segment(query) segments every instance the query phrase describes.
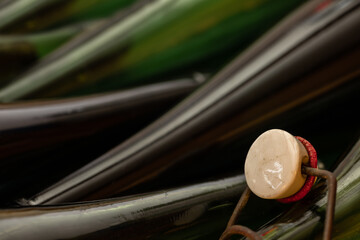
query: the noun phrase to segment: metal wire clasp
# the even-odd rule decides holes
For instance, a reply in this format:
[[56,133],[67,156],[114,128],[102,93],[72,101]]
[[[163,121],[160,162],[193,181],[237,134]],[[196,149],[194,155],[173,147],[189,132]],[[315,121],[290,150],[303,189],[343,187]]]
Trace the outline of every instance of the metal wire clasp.
[[[306,175],[314,176],[325,179],[327,180],[328,192],[328,201],[327,205],[325,223],[323,237],[324,240],[330,240],[332,232],[336,198],[337,181],[335,176],[332,172],[325,170],[321,170],[314,168],[303,166],[302,169],[302,173]],[[235,223],[242,210],[246,205],[251,194],[251,190],[247,186],[236,206],[234,211],[227,225],[227,227],[221,236],[220,240],[230,239],[229,238],[234,235],[242,235],[254,240],[258,240],[262,239],[262,236],[248,228],[244,226],[239,225],[235,225]]]

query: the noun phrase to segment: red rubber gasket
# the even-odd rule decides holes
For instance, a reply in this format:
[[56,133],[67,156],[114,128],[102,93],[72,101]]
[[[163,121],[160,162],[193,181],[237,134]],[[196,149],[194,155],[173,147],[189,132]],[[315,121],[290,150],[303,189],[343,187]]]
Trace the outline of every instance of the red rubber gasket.
[[[305,197],[308,193],[312,187],[314,183],[316,178],[315,176],[309,176],[311,175],[307,176],[304,186],[298,191],[298,192],[291,196],[276,200],[282,203],[289,203],[293,202],[298,201]],[[310,142],[303,138],[298,136],[295,137],[304,145],[304,146],[309,156],[309,166],[313,168],[317,168],[317,154],[315,149],[311,144]]]

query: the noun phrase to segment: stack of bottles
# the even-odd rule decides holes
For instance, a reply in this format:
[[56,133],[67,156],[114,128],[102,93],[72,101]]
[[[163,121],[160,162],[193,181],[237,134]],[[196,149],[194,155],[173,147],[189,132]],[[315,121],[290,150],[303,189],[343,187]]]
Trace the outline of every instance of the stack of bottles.
[[[346,222],[358,217],[359,210],[355,203],[360,199],[359,143],[360,127],[355,116],[360,97],[360,67],[360,35],[354,34],[360,26],[360,4],[354,0],[288,0],[0,0],[0,239],[116,239],[120,236],[125,239],[218,239],[224,230],[235,205],[247,184],[243,175],[245,158],[249,148],[258,135],[271,128],[281,128],[307,139],[316,147],[321,167],[335,172],[339,181],[338,200],[334,236],[356,238],[359,232]],[[270,239],[317,237],[321,235],[326,193],[320,182],[304,200],[295,205],[253,198],[238,220]]]

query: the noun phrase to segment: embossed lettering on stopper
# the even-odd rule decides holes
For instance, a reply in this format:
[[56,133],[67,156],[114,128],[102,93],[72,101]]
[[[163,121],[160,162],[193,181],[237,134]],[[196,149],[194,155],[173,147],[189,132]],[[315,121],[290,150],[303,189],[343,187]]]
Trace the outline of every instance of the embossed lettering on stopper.
[[309,159],[307,152],[303,145],[292,135],[285,131],[277,129],[273,129],[265,132],[258,137],[250,148],[245,161],[245,175],[247,183],[252,192],[261,198],[270,199],[275,199],[284,198],[292,195],[301,189],[305,182],[306,178],[301,172],[301,165],[308,163]]

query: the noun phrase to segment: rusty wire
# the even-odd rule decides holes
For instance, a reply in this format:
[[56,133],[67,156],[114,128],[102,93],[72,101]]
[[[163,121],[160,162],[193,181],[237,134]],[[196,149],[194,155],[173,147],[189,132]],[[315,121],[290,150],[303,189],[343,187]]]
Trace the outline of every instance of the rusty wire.
[[[335,207],[336,199],[336,195],[337,181],[335,176],[331,171],[321,170],[314,168],[303,166],[302,171],[304,174],[309,175],[316,176],[327,180],[328,192],[328,199],[324,229],[323,240],[331,240]],[[242,210],[246,205],[251,194],[251,191],[248,186],[247,186],[235,208],[233,213],[227,225],[227,227],[221,236],[219,240],[224,240],[228,239],[233,235],[242,235],[254,240],[258,240],[262,239],[262,236],[248,228],[244,226],[239,225],[235,225],[235,223],[240,214]]]
[[327,205],[325,222],[324,227],[323,240],[330,240],[331,238],[333,225],[334,213],[335,211],[336,197],[337,181],[335,176],[332,172],[325,170],[320,170],[315,168],[307,167],[303,166],[301,171],[307,175],[311,175],[323,178],[327,180],[328,192],[328,200]]
[[263,238],[255,232],[248,228],[240,225],[235,225],[235,223],[242,210],[246,205],[251,194],[251,191],[248,186],[247,186],[242,194],[242,195],[236,206],[232,215],[227,225],[227,227],[223,233],[220,238],[220,240],[224,240],[228,239],[233,235],[242,235],[254,240],[259,240]]

